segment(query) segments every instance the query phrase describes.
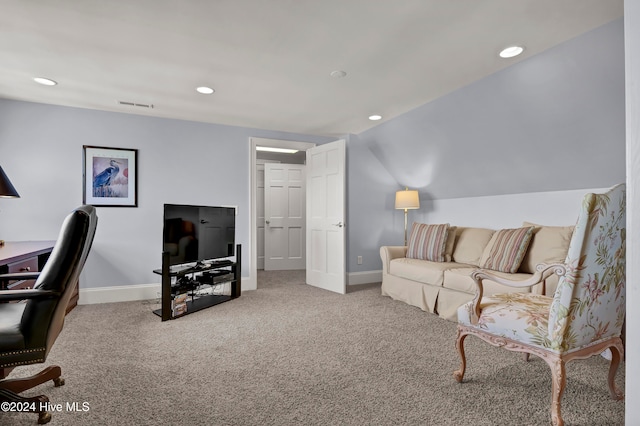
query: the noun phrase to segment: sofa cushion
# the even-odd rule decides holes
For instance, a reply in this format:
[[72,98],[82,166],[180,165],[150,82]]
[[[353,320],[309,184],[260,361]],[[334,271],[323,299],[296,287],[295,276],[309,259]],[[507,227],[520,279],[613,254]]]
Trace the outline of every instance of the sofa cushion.
[[517,272],[523,260],[530,242],[534,227],[526,227],[511,229],[503,229],[498,231],[492,236],[491,240],[483,252],[480,262],[480,267],[496,271],[511,273]]
[[455,246],[452,255],[452,260],[457,263],[468,264],[478,266],[483,252],[495,231],[490,229],[467,227],[457,227],[456,231]]
[[457,234],[457,226],[449,226],[445,248],[444,261],[447,262],[451,262],[453,259],[453,253],[455,245]]
[[413,223],[411,233],[408,241],[407,258],[418,259],[439,262],[444,262],[445,247],[446,247],[449,224],[433,224]]
[[390,261],[389,274],[406,279],[436,286],[442,286],[443,278],[443,272],[448,269],[455,268],[468,267],[469,265],[460,264],[449,262],[435,262],[416,259],[404,258],[397,258]]
[[[443,282],[443,287],[471,294],[475,294],[476,288],[475,282],[470,275],[476,268],[456,268],[444,271]],[[513,292],[530,292],[532,287],[527,287],[521,288],[505,286],[494,281],[486,279],[482,281],[483,285],[483,295],[485,296],[502,293]],[[495,271],[495,275],[508,279],[516,281],[523,281],[531,277],[533,274],[517,273],[514,274]]]
[[536,273],[536,264],[545,263],[564,263],[567,254],[569,245],[573,232],[574,226],[542,226],[527,222],[523,222],[523,226],[534,226],[532,239],[528,250],[520,267],[519,271],[527,273]]

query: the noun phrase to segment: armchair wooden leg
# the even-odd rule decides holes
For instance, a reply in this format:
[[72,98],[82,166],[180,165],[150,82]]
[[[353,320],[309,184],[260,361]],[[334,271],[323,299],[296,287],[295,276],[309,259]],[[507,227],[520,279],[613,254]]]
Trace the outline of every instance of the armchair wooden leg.
[[620,361],[623,356],[624,351],[621,339],[620,341],[615,342],[616,344],[610,347],[612,357],[609,370],[608,379],[608,384],[611,397],[615,400],[620,400],[624,398],[624,394],[616,387],[615,382],[615,377]]
[[36,374],[25,378],[7,379],[0,381],[0,389],[6,389],[16,393],[20,393],[51,380],[53,381],[56,387],[64,385],[64,379],[61,378],[61,368],[58,366],[50,366]]
[[552,378],[552,393],[551,412],[552,424],[555,426],[563,426],[564,424],[561,413],[561,401],[566,385],[566,380],[565,361],[560,357],[553,356],[544,359],[551,368]]
[[462,328],[458,327],[456,343],[456,347],[459,353],[461,360],[460,368],[454,372],[454,377],[458,383],[462,383],[466,367],[466,360],[464,348],[464,341],[467,336],[467,334],[463,332]]

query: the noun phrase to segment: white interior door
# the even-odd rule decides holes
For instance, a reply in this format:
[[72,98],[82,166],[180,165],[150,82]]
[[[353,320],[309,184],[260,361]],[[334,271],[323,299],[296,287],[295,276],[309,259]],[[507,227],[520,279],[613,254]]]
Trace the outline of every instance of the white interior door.
[[265,197],[264,201],[265,211],[265,226],[264,231],[265,247],[264,270],[290,270],[305,269],[306,265],[305,257],[306,243],[305,219],[306,203],[305,165],[293,164],[267,163],[265,167]]
[[345,140],[341,140],[325,144],[306,150],[307,176],[307,284],[342,294],[346,293],[345,242]]

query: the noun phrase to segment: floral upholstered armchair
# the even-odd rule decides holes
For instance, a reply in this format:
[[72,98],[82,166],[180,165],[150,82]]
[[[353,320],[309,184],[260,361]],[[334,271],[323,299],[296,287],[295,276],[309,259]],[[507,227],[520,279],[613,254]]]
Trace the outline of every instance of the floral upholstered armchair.
[[[587,194],[584,199],[564,264],[538,265],[536,274],[528,281],[513,282],[496,276],[487,270],[477,270],[472,273],[477,289],[475,299],[458,309],[458,328],[456,346],[461,358],[461,367],[453,374],[457,381],[462,382],[466,365],[464,341],[467,335],[474,335],[493,345],[510,350],[538,356],[546,361],[552,372],[552,393],[551,416],[553,425],[564,425],[561,413],[561,400],[566,384],[565,363],[575,359],[584,359],[610,349],[611,357],[608,378],[609,391],[613,399],[619,400],[624,397],[616,387],[614,380],[624,350],[621,337],[625,316],[625,251],[626,229],[625,186],[621,183],[603,194]],[[529,293],[508,293],[483,298],[482,279],[490,279],[506,285],[519,287],[541,282],[554,273],[560,275],[558,286],[553,297]]]

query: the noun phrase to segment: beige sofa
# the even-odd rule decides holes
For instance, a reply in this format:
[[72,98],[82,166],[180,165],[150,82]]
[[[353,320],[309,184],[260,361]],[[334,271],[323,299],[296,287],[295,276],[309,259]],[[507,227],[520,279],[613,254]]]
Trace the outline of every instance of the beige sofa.
[[[429,312],[434,313],[445,319],[457,321],[457,308],[471,300],[475,293],[475,284],[470,276],[471,272],[486,263],[488,251],[495,242],[494,234],[498,231],[492,229],[454,226],[448,228],[443,262],[432,261],[406,257],[407,253],[407,246],[383,246],[380,250],[383,265],[382,282],[382,294]],[[541,226],[525,222],[522,227],[534,227],[523,259],[516,273],[496,272],[496,274],[515,280],[526,280],[535,272],[536,264],[564,262],[574,227]],[[557,283],[557,277],[532,287],[516,288],[508,287],[489,280],[483,280],[484,295],[511,292],[532,292],[540,294],[553,294]]]

